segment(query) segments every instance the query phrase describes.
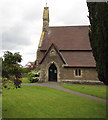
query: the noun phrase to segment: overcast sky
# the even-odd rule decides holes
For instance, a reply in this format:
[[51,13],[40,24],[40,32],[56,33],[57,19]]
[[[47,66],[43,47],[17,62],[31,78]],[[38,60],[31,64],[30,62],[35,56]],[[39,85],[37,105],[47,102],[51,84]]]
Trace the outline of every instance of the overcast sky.
[[[42,30],[42,28],[43,20],[42,22],[43,12],[44,6],[46,6],[46,0],[1,0],[0,3],[0,15],[1,13],[0,17],[0,41],[2,41],[2,52],[0,52],[0,56],[3,55],[3,51],[7,51],[8,50],[12,52],[20,52],[20,53],[22,56],[23,60],[21,64],[24,65],[28,62],[31,61],[35,61],[36,59],[36,52],[38,45],[38,44]],[[86,0],[47,0],[48,2],[49,11],[50,19],[50,26],[62,26],[89,25],[88,14],[88,10],[86,2]]]

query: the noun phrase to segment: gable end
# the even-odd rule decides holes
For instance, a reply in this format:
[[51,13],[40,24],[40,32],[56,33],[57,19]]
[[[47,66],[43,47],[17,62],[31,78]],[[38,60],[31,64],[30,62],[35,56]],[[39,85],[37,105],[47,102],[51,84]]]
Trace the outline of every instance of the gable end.
[[[43,64],[42,63],[46,57],[49,52],[50,52],[50,56],[55,56],[57,54],[54,52],[58,52],[57,53],[65,65],[66,63],[66,61],[65,60],[55,45],[52,43],[48,50],[46,52],[44,56],[40,62],[39,64]],[[54,47],[54,49],[51,48]],[[51,51],[51,49],[52,49],[52,50]]]

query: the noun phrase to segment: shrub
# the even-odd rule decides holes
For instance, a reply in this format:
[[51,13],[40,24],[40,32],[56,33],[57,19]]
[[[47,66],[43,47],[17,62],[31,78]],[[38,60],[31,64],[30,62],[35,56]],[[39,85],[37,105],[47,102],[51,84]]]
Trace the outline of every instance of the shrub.
[[7,78],[2,78],[2,84],[3,88],[8,88],[8,82]]
[[34,71],[34,70],[30,72],[29,71],[28,76],[30,83],[34,83],[39,81],[40,72],[38,71]]

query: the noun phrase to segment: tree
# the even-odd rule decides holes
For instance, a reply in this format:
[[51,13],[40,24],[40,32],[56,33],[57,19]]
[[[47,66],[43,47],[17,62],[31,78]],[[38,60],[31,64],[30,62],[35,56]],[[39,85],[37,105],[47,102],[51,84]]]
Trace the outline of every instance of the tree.
[[103,81],[107,86],[108,84],[108,3],[106,2],[87,2],[87,4],[89,11],[89,18],[91,26],[90,27],[89,38],[90,36],[90,41],[93,52],[94,57],[96,61],[96,68],[98,73],[98,77],[100,81]]
[[0,57],[0,77],[1,79],[2,71],[2,57]]
[[16,78],[20,77],[21,75],[21,68],[19,63],[21,62],[22,58],[22,57],[18,52],[14,53],[14,54],[8,51],[4,52],[4,53],[2,61],[2,77],[5,78],[11,78],[9,77],[14,76]]

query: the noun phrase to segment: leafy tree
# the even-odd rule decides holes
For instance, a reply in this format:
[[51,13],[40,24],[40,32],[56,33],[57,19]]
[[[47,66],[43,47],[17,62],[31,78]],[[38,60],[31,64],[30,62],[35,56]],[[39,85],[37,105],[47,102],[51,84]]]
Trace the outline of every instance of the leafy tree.
[[107,86],[108,84],[108,3],[106,2],[87,2],[87,4],[89,11],[89,16],[91,27],[90,25],[90,30],[89,34],[91,46],[93,50],[93,54],[96,61],[96,68],[98,73],[98,77],[100,81],[103,81]]
[[11,78],[9,77],[14,76],[16,78],[20,77],[21,75],[21,68],[19,63],[21,62],[22,58],[22,57],[18,52],[13,54],[14,53],[12,53],[8,51],[4,52],[4,53],[2,61],[2,77],[5,78]]
[[21,71],[23,75],[24,73],[24,75],[28,73],[29,72],[31,71],[27,68],[25,68],[21,67]]

